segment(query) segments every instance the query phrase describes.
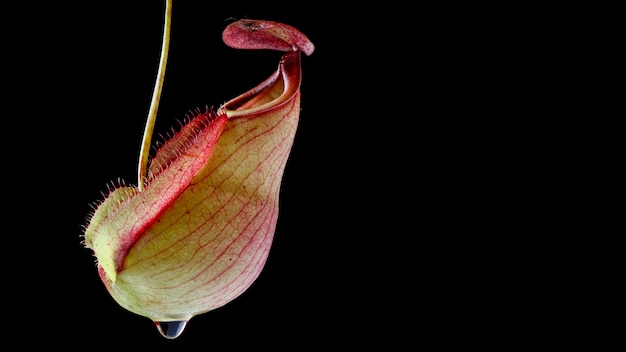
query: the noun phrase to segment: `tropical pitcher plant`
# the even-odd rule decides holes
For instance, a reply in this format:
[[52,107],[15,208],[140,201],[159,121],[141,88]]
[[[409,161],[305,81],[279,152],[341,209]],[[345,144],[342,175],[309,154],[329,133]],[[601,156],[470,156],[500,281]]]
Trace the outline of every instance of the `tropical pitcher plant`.
[[276,71],[255,87],[215,109],[197,113],[151,155],[149,151],[167,60],[171,22],[172,0],[166,2],[161,57],[154,91],[140,150],[137,186],[120,185],[112,189],[88,217],[83,238],[85,246],[93,251],[99,276],[113,299],[125,309],[151,320],[163,336],[170,339],[178,337],[192,317],[218,308],[230,302],[247,290],[258,277],[264,266],[272,243],[277,222],[281,181],[297,128],[300,109],[301,53],[311,55],[315,47],[308,38],[292,26],[272,21],[244,19],[230,23],[222,33],[223,41],[230,47],[240,49],[271,49],[284,52]]

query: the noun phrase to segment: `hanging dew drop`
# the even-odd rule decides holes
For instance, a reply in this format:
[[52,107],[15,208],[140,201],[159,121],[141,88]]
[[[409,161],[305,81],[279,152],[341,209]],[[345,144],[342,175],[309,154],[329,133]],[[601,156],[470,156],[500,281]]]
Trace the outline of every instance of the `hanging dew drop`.
[[167,322],[154,322],[160,334],[164,337],[168,339],[174,339],[181,335],[184,330],[186,325],[188,321],[171,321]]

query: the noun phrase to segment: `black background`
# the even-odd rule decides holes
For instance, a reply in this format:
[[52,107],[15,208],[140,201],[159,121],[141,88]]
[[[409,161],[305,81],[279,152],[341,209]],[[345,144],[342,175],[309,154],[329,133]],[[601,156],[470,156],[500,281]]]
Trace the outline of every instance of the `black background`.
[[302,58],[303,79],[300,123],[282,183],[278,224],[267,265],[247,292],[219,309],[192,318],[181,337],[166,341],[148,319],[124,310],[108,295],[96,272],[95,258],[81,243],[82,228],[93,203],[102,199],[108,185],[118,179],[135,184],[139,149],[159,59],[164,7],[161,1],[133,2],[127,6],[107,2],[6,4],[2,52],[3,178],[2,288],[7,346],[155,350],[331,349],[375,348],[387,351],[435,343],[439,346],[530,342],[540,328],[550,332],[550,318],[531,326],[517,318],[543,314],[533,304],[544,297],[543,286],[525,285],[536,276],[523,273],[532,260],[523,249],[538,245],[526,236],[543,227],[534,223],[542,197],[534,183],[544,180],[524,152],[531,144],[523,133],[537,127],[525,119],[533,103],[520,83],[534,80],[533,89],[541,84],[521,49],[506,30],[516,11],[503,11],[497,21],[481,6],[451,4],[400,6],[389,1],[383,4],[333,5],[314,2],[245,4],[182,0],[174,2],[169,60],[155,134],[167,134],[190,110],[219,105],[258,84],[276,69],[281,52],[230,49],[221,40],[221,32],[235,18],[277,20],[298,28],[317,46],[313,54]]
[[[159,59],[163,14],[163,1],[125,2],[11,2],[3,4],[2,79],[2,253],[3,351],[18,348],[84,348],[163,351],[273,349],[356,349],[405,350],[434,343],[438,346],[530,345],[547,336],[559,344],[590,336],[576,333],[598,319],[573,319],[580,302],[590,301],[575,294],[585,282],[576,280],[576,286],[560,284],[571,258],[559,259],[564,247],[550,243],[565,223],[580,224],[552,214],[576,195],[569,170],[558,162],[572,143],[560,141],[561,128],[545,129],[565,104],[556,99],[552,111],[539,105],[561,89],[553,72],[561,70],[567,86],[579,68],[568,54],[580,52],[578,34],[559,22],[563,9],[547,14],[543,8],[449,3],[399,5],[390,0],[383,3],[260,2],[254,4],[181,0],[174,3],[170,57],[155,134],[166,134],[190,109],[220,104],[256,85],[276,69],[279,52],[228,49],[221,41],[221,32],[233,17],[272,20],[295,26],[317,46],[311,57],[304,56],[300,123],[282,184],[279,219],[272,249],[260,277],[244,294],[223,307],[193,318],[177,340],[164,340],[149,320],[126,311],[112,300],[97,276],[94,257],[79,243],[86,217],[109,183],[119,178],[134,184],[140,144]],[[576,44],[576,50],[560,52],[562,37]],[[566,198],[553,191],[560,187],[568,188]]]
[[[417,280],[424,280],[424,273],[402,274],[399,281],[395,274],[420,255],[395,255],[412,241],[413,230],[400,226],[401,221],[418,215],[412,206],[406,206],[414,187],[404,181],[418,177],[412,170],[421,159],[398,159],[397,150],[416,141],[402,137],[409,125],[404,121],[393,123],[393,116],[408,102],[391,82],[410,81],[407,68],[417,59],[402,49],[406,42],[396,43],[393,35],[398,29],[384,24],[390,19],[375,9],[360,17],[355,9],[322,8],[314,2],[281,8],[278,4],[237,4],[214,6],[208,2],[174,1],[168,68],[154,135],[166,134],[192,109],[218,105],[258,84],[276,69],[281,52],[230,49],[221,40],[221,32],[235,17],[279,21],[300,29],[317,47],[313,54],[302,59],[303,76],[300,124],[283,180],[279,221],[272,249],[263,273],[248,291],[224,307],[193,318],[182,335],[173,341],[162,338],[150,320],[124,310],[113,301],[98,278],[94,256],[82,246],[80,236],[92,203],[101,200],[108,184],[119,179],[135,185],[139,149],[159,59],[164,6],[160,1],[128,6],[97,2],[41,4],[13,11],[21,20],[10,29],[5,59],[8,110],[12,118],[5,120],[5,170],[8,207],[3,288],[10,313],[5,318],[7,336],[23,345],[109,349],[204,350],[286,347],[292,350],[314,347],[367,345],[377,341],[391,346],[414,325],[403,322],[413,316],[405,299]],[[391,190],[405,183],[401,193]]]

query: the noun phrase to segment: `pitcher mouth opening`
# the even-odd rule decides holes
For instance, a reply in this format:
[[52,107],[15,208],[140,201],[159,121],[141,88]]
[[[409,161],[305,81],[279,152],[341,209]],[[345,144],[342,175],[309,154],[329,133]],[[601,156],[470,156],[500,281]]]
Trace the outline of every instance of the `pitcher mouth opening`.
[[227,102],[218,109],[218,114],[225,114],[229,119],[260,114],[279,107],[291,100],[298,92],[301,80],[301,52],[296,50],[283,55],[280,61],[278,69],[268,78],[252,89]]

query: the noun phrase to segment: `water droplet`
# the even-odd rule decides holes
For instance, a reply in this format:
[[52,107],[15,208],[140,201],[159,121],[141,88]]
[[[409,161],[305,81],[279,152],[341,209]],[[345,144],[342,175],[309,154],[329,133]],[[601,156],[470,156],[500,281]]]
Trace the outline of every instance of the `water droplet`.
[[154,322],[160,334],[164,337],[168,339],[174,339],[181,335],[185,328],[187,321],[171,321],[167,322]]

